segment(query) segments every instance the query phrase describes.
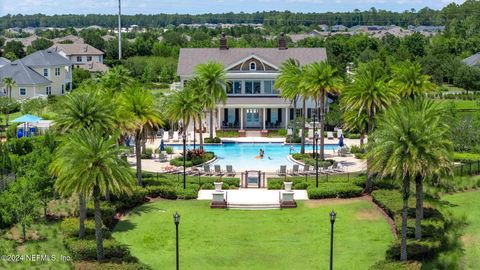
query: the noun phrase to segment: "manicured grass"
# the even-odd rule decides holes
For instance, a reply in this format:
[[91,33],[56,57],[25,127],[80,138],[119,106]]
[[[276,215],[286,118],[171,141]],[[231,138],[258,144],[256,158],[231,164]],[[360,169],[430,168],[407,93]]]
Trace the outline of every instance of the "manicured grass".
[[61,255],[66,256],[71,256],[63,244],[59,226],[59,222],[40,222],[34,224],[27,232],[27,242],[23,245],[19,239],[21,236],[21,227],[17,226],[5,233],[0,240],[0,247],[1,255],[47,255],[51,260],[55,255],[56,261],[29,261],[26,257],[23,262],[7,262],[3,260],[0,260],[0,269],[54,269],[72,269],[72,262],[61,261]]
[[467,224],[462,237],[463,247],[465,252],[463,261],[466,269],[478,269],[480,262],[480,198],[480,191],[460,193],[452,195],[447,195],[442,198],[452,204],[453,203],[451,211],[457,216],[463,219]]
[[248,211],[209,209],[209,201],[160,201],[143,205],[134,210],[115,227],[113,236],[119,242],[128,245],[133,255],[141,261],[155,269],[172,269],[175,265],[175,236],[172,215],[176,210],[181,214],[180,231],[180,267],[186,269],[328,269],[330,229],[329,213],[333,208],[337,213],[337,220],[335,224],[335,238],[334,265],[336,269],[367,269],[377,261],[385,258],[385,252],[393,240],[389,226],[382,215],[369,202],[359,199],[348,201],[335,201],[328,203],[321,201],[299,202],[298,209],[259,211]]

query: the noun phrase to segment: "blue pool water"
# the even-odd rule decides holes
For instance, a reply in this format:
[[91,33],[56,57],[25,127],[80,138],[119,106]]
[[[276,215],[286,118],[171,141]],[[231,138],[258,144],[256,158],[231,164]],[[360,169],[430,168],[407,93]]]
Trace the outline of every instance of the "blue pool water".
[[[282,143],[227,143],[229,142],[218,145],[205,145],[204,147],[206,151],[211,151],[216,154],[218,159],[214,164],[218,164],[222,166],[222,169],[225,169],[225,165],[232,165],[235,171],[251,170],[274,171],[279,168],[280,165],[288,165],[290,170],[292,163],[287,158],[290,152],[290,148],[292,147],[292,153],[298,153],[300,150],[300,145],[285,145]],[[335,144],[325,144],[325,150],[336,150],[339,146]],[[264,149],[264,158],[258,158],[260,149]],[[182,149],[182,145],[175,145],[173,149],[181,151]],[[312,150],[312,145],[307,144],[305,149]],[[193,149],[190,144],[187,149]]]

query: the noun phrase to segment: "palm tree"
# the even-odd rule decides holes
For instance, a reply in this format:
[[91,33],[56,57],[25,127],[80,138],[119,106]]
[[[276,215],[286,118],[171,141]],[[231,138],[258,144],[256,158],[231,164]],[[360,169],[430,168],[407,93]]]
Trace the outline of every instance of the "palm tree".
[[174,121],[181,121],[183,128],[183,135],[186,136],[186,131],[191,119],[195,121],[202,112],[202,106],[198,103],[196,94],[195,89],[191,88],[188,85],[187,87],[169,97],[166,108],[166,113],[169,118]]
[[325,159],[324,148],[324,140],[325,116],[326,98],[327,94],[338,93],[342,89],[343,85],[340,77],[336,73],[336,69],[325,62],[317,62],[307,66],[306,69],[304,79],[304,84],[311,97],[316,101],[318,101],[320,106],[319,120],[320,124],[320,159]]
[[101,79],[102,84],[108,89],[112,90],[112,91],[117,93],[123,91],[126,87],[134,82],[133,78],[132,78],[129,70],[124,67],[120,65],[118,65],[109,70]]
[[[61,133],[65,133],[79,131],[86,129],[93,129],[97,130],[102,134],[107,134],[114,130],[115,124],[115,117],[112,113],[115,106],[108,97],[100,92],[94,87],[88,84],[65,96],[59,105],[58,112],[55,117],[55,126]],[[86,217],[86,201],[85,194],[79,192],[79,238],[85,236],[85,228],[84,224]]]
[[[17,83],[13,80],[14,79],[10,77],[6,77],[3,79],[3,83],[7,90],[9,98],[11,99],[12,93],[12,89],[15,85]],[[8,128],[9,120],[9,114],[6,114],[6,125]]]
[[68,195],[73,193],[86,194],[92,194],[94,201],[95,233],[96,243],[97,259],[100,261],[104,259],[102,227],[102,221],[100,207],[100,196],[106,194],[106,187],[109,186],[112,193],[117,194],[131,191],[134,185],[134,178],[128,164],[120,155],[125,151],[117,146],[115,135],[108,139],[101,135],[96,130],[84,130],[73,132],[67,135],[64,141],[54,154],[54,158],[50,166],[51,172],[58,177],[54,186],[59,193]]
[[194,95],[196,96],[196,101],[198,105],[200,105],[201,109],[197,116],[198,117],[193,118],[197,120],[197,127],[201,128],[200,129],[200,134],[199,132],[200,140],[200,149],[202,150],[204,149],[203,134],[203,124],[202,126],[203,118],[204,114],[203,109],[206,108],[209,103],[209,96],[206,90],[206,88],[204,82],[198,77],[196,76],[189,80],[187,85],[185,86],[187,87],[193,91],[194,91]]
[[213,138],[213,115],[215,107],[218,102],[225,102],[227,98],[226,91],[225,92],[226,84],[226,74],[223,65],[219,63],[215,62],[210,62],[205,64],[201,64],[196,67],[195,73],[198,78],[203,81],[205,88],[206,92],[209,97],[207,101],[206,109],[210,111],[210,126],[209,130],[210,134],[210,138]]
[[[303,96],[303,103],[304,121],[302,131],[302,135],[301,154],[305,153],[305,127],[306,121],[305,112],[306,102],[305,91],[302,84],[303,75],[303,71],[298,60],[290,58],[282,64],[280,68],[280,74],[277,78],[275,82],[275,88],[281,89],[281,96],[286,99],[291,100],[294,106],[293,133],[295,137],[296,131],[296,119],[297,103],[298,97]],[[287,119],[284,121],[288,121]]]
[[135,138],[135,146],[137,177],[138,185],[143,185],[141,163],[141,145],[142,141],[154,137],[156,131],[163,122],[158,109],[155,105],[155,100],[152,94],[148,91],[138,86],[130,86],[124,90],[120,96],[119,101],[123,114],[131,123],[129,133],[133,134]]
[[399,95],[403,98],[413,98],[417,96],[422,96],[436,89],[436,85],[430,81],[430,76],[422,74],[422,66],[418,63],[413,63],[409,61],[406,61],[392,68],[393,76],[391,81],[391,85],[398,91]]
[[[430,100],[420,99],[416,100],[408,100],[391,108],[379,119],[377,128],[373,133],[369,142],[371,149],[367,152],[367,156],[371,161],[371,170],[378,173],[381,177],[390,176],[401,180],[403,204],[402,211],[401,254],[401,260],[407,261],[407,252],[406,248],[408,200],[410,195],[410,182],[419,178],[423,180],[435,174],[444,174],[450,172],[451,143],[449,139],[449,129],[443,120],[444,113],[440,107]],[[416,226],[421,226],[418,220]]]
[[[426,93],[430,92],[436,89],[436,85],[430,81],[430,76],[422,74],[422,66],[418,63],[413,63],[409,61],[406,61],[393,68],[393,78],[390,83],[397,89],[400,96],[406,99],[415,99],[424,97]],[[420,223],[423,218],[423,178],[415,178],[416,196],[416,224],[415,235],[417,239],[421,239],[422,235]]]
[[354,110],[346,110],[343,99],[340,101],[344,110],[342,115],[343,119],[343,126],[346,130],[351,131],[355,130],[355,131],[359,132],[360,136],[360,147],[364,147],[364,141],[368,128],[368,118],[367,113],[365,109],[356,111]]
[[[380,61],[372,61],[368,63],[360,65],[353,79],[353,83],[347,86],[342,94],[342,105],[346,115],[347,123],[366,124],[366,126],[361,127],[360,130],[366,130],[368,135],[373,131],[374,123],[374,119],[377,113],[385,110],[390,105],[398,100],[398,96],[395,91],[387,85],[387,77]],[[371,192],[373,186],[372,175],[368,173],[365,191]]]

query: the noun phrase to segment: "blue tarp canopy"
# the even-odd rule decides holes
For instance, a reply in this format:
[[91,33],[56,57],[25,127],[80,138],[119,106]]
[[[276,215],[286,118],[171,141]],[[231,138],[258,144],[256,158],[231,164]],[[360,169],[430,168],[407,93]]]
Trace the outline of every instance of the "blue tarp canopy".
[[33,115],[27,114],[25,115],[24,115],[11,121],[11,122],[16,123],[36,123],[43,119],[41,118]]

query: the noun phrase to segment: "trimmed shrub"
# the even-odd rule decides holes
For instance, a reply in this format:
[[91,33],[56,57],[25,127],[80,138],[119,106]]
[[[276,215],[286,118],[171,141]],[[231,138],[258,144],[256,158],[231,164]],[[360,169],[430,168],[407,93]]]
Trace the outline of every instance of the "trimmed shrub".
[[336,198],[348,198],[361,196],[362,192],[362,188],[358,186],[351,183],[320,183],[318,188],[314,187],[309,187],[307,190],[309,198],[310,199]]
[[480,154],[476,153],[460,152],[454,152],[453,157],[454,161],[462,162],[466,162],[479,161],[480,159]]
[[[214,184],[212,183],[203,183],[201,187],[201,189],[206,190],[213,190],[214,188]],[[222,187],[223,189],[223,186]]]
[[204,143],[218,144],[221,143],[221,139],[218,137],[211,138],[207,137],[208,138],[204,138]]
[[165,148],[165,152],[168,154],[173,154],[174,150],[173,147],[168,146],[166,147]]
[[176,192],[177,196],[178,199],[182,199],[187,200],[196,199],[198,195],[198,189],[194,189],[189,187],[189,188],[184,189],[182,188],[177,188]]
[[[79,229],[79,218],[77,217],[72,217],[68,218],[64,218],[61,223],[60,225],[60,229],[65,237],[78,237]],[[95,234],[95,221],[92,219],[86,219],[84,225],[85,223],[85,234],[87,237],[90,236],[94,236]],[[110,238],[111,234],[109,230],[104,226],[102,228],[104,238]]]
[[[71,237],[64,239],[65,245],[72,255],[75,260],[96,260],[96,244],[95,239],[79,239]],[[103,243],[104,247],[104,254],[106,259],[117,259],[126,262],[135,262],[138,260],[131,256],[129,251],[127,247],[118,243],[113,239],[104,239]]]
[[150,148],[146,148],[141,154],[141,159],[152,159],[153,150]]
[[[409,260],[417,260],[421,261],[427,258],[433,257],[439,250],[441,246],[441,241],[427,240],[422,241],[414,240],[409,240],[407,243],[407,252]],[[392,245],[387,251],[387,258],[394,260],[400,260],[400,243],[398,242]]]
[[76,262],[75,265],[75,269],[101,270],[150,270],[151,268],[140,263],[111,263],[101,262],[103,263],[84,261],[80,261],[82,262]]
[[350,134],[346,135],[346,138],[353,139],[360,139],[361,137],[361,135],[360,134],[352,133],[348,133]]
[[149,195],[153,197],[160,197],[166,199],[173,200],[177,199],[177,193],[174,187],[168,186],[149,186],[147,187],[148,193]]
[[275,190],[279,190],[283,188],[283,180],[277,180],[269,179],[267,182],[267,188],[270,189]]

